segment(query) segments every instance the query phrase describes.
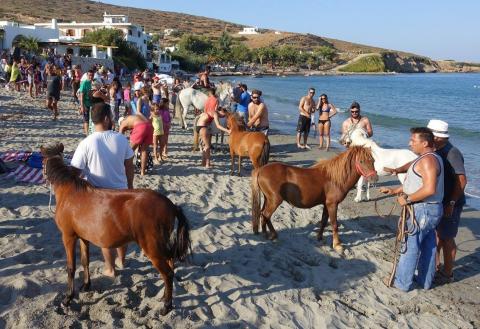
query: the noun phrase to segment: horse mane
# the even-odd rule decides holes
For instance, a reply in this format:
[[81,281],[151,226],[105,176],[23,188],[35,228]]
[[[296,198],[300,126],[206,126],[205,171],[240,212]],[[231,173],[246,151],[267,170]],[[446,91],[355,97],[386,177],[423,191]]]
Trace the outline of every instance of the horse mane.
[[338,186],[344,186],[351,174],[349,169],[352,162],[358,157],[359,160],[368,159],[371,155],[370,150],[361,146],[352,146],[347,150],[339,154],[333,158],[325,160],[320,160],[311,168],[323,168],[328,176],[332,182]]
[[47,161],[44,160],[44,162],[46,177],[51,184],[73,184],[77,191],[84,191],[94,187],[90,183],[83,179],[79,177],[77,172],[72,169],[73,168],[64,164],[63,157],[62,153],[64,148],[63,144],[59,143],[45,148],[41,146],[41,154]]
[[60,185],[69,184],[73,184],[77,191],[85,191],[94,187],[90,183],[83,179],[69,166],[65,165],[61,156],[56,156],[49,158],[46,167],[46,174],[49,182],[53,184],[62,184]]
[[233,124],[237,127],[239,131],[245,131],[246,129],[246,125],[244,119],[237,113],[233,113],[228,116],[232,118],[230,119],[232,123]]

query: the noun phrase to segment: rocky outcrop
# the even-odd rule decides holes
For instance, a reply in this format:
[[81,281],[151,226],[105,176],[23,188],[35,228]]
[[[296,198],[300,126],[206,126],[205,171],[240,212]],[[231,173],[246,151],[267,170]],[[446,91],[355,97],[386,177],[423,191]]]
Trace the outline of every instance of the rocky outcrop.
[[385,52],[381,54],[384,62],[386,71],[402,73],[429,73],[438,72],[440,68],[438,64],[426,57],[416,56],[402,56],[397,53],[393,52]]

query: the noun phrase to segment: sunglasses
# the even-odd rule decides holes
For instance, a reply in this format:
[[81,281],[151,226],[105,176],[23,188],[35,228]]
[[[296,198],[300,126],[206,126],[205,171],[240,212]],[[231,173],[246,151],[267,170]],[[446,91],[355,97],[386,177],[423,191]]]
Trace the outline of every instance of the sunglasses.
[[359,113],[358,109],[357,111],[351,111],[352,114],[358,114]]
[[254,99],[258,99],[260,97],[256,96],[253,96],[250,98]]

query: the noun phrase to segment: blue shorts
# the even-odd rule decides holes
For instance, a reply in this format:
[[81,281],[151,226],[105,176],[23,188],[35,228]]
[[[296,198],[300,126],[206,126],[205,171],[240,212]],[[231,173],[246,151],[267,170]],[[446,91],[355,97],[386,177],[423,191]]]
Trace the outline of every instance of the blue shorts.
[[157,104],[160,103],[161,97],[161,95],[155,95],[154,93],[153,97],[152,102]]
[[463,205],[458,206],[454,206],[453,212],[451,217],[443,217],[437,227],[437,232],[439,236],[442,240],[455,238],[458,232],[459,223],[462,210],[463,210]]

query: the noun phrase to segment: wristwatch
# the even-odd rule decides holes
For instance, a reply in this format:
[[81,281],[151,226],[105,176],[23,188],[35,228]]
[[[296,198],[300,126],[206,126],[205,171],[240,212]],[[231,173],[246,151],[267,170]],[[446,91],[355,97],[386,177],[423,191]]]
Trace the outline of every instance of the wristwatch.
[[449,202],[450,207],[451,206],[455,206],[456,202],[457,201],[452,200],[450,201]]

